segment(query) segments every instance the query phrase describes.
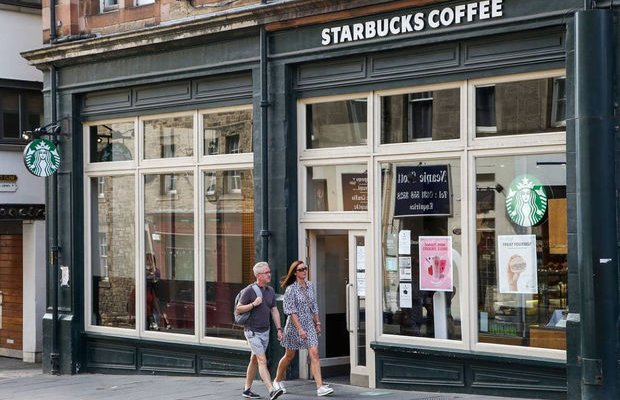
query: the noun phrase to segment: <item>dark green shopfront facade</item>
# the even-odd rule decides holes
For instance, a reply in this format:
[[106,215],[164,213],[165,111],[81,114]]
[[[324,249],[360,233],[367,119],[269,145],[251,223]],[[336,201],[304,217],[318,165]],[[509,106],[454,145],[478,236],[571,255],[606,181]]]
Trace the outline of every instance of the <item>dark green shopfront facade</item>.
[[[618,298],[597,274],[592,291],[581,278],[588,258],[600,260],[595,222],[615,217],[615,209],[601,216],[583,210],[604,209],[597,183],[585,178],[596,170],[592,147],[606,148],[613,183],[614,144],[587,138],[590,131],[614,133],[603,121],[618,111],[618,76],[618,41],[597,53],[608,33],[617,38],[619,9],[583,11],[583,1],[498,1],[444,2],[347,19],[329,18],[319,24],[277,22],[293,20],[294,9],[278,4],[269,12],[228,16],[242,28],[220,32],[210,20],[154,28],[128,35],[65,43],[30,52],[27,57],[45,71],[46,119],[61,120],[66,134],[60,137],[63,162],[58,178],[59,263],[69,275],[58,288],[59,321],[52,323],[53,290],[48,290],[48,312],[44,319],[44,361],[57,350],[61,374],[86,371],[244,376],[249,351],[229,318],[235,293],[252,279],[250,265],[265,258],[272,265],[274,287],[292,260],[303,258],[310,266],[312,279],[326,286],[336,265],[327,257],[343,237],[352,273],[343,272],[345,282],[353,285],[355,317],[326,312],[325,359],[335,352],[332,341],[351,344],[343,354],[349,363],[352,382],[387,388],[547,398],[581,398],[582,384],[598,386],[597,377],[611,365],[601,350],[584,343],[582,331],[608,345],[619,333],[598,322],[604,316],[585,317],[581,309],[608,300],[606,310],[617,318]],[[508,201],[520,190],[541,188],[546,208],[520,221],[507,210]],[[443,266],[427,257],[427,246],[448,245]],[[531,270],[515,274],[511,255],[520,257]],[[274,338],[270,355],[272,367],[282,351]],[[609,116],[595,105],[608,92]],[[326,291],[318,301],[327,311],[333,303]],[[302,362],[291,370],[292,377],[305,376]],[[57,78],[53,83],[48,68],[53,63]],[[614,243],[617,225],[608,224]],[[618,273],[614,246],[611,265]],[[49,93],[57,92],[55,106]]]

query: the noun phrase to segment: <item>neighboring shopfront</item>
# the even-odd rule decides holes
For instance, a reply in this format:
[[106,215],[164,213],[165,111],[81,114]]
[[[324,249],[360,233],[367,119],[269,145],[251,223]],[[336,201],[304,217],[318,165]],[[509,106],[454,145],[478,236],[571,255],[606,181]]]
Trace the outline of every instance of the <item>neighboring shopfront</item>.
[[[568,244],[574,182],[574,144],[569,141],[573,67],[567,59],[572,47],[572,11],[582,3],[496,1],[445,2],[345,20],[327,17],[320,25],[301,20],[268,23],[268,103],[261,98],[259,36],[255,29],[241,30],[234,38],[219,35],[179,40],[180,45],[98,59],[92,64],[68,64],[59,68],[59,113],[74,115],[70,137],[63,143],[72,160],[63,167],[74,174],[61,185],[61,222],[62,261],[71,271],[70,285],[61,288],[61,299],[75,317],[59,329],[78,333],[62,341],[63,370],[120,371],[244,375],[248,352],[241,330],[232,324],[232,302],[239,289],[253,280],[250,267],[264,257],[272,264],[274,287],[293,259],[304,259],[317,286],[324,331],[319,347],[326,375],[347,373],[354,384],[376,387],[554,398],[567,397],[567,312],[578,291]],[[269,252],[260,254],[265,234],[261,219],[268,212]],[[262,106],[268,106],[268,139],[261,138]],[[308,366],[302,361],[293,368],[293,375],[309,379]],[[282,352],[272,340],[272,359]]]

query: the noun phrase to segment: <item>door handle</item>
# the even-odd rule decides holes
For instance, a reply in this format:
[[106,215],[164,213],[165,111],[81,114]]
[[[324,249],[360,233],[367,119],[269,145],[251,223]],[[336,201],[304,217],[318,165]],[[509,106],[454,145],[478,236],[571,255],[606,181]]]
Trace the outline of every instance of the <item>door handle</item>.
[[349,333],[352,333],[350,320],[351,316],[352,313],[350,308],[352,304],[351,301],[351,290],[353,289],[353,285],[354,284],[350,283],[346,285],[346,328]]

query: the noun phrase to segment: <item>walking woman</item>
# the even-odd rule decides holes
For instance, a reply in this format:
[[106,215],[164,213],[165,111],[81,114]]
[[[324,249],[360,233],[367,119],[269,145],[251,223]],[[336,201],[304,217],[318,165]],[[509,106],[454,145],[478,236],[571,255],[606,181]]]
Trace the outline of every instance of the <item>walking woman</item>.
[[318,396],[326,396],[333,393],[333,389],[322,382],[318,348],[318,337],[321,333],[321,324],[318,313],[318,308],[315,291],[312,282],[306,280],[308,268],[302,261],[293,261],[286,276],[281,279],[280,286],[285,289],[283,309],[284,313],[288,316],[284,330],[282,345],[285,349],[285,354],[279,362],[275,379],[273,383],[274,388],[282,388],[286,394],[282,381],[285,377],[286,369],[293,359],[297,350],[302,349],[308,349],[312,374],[316,383]]

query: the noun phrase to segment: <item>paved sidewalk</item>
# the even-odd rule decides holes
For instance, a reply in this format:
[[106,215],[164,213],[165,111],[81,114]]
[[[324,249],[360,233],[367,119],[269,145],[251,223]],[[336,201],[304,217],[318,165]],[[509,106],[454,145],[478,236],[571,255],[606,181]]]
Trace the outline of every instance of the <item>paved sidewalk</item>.
[[[0,357],[0,400],[100,400],[104,399],[137,400],[167,400],[242,399],[243,379],[239,378],[200,377],[153,375],[119,375],[87,374],[54,376],[42,373],[41,364],[27,364],[16,360]],[[331,386],[336,390],[330,398],[337,399],[356,399],[423,400],[454,400],[458,399],[479,400],[516,400],[503,397],[438,393],[432,393],[362,388],[333,382]],[[287,382],[288,393],[279,398],[285,400],[297,400],[317,397],[314,382],[305,380]],[[267,399],[267,391],[259,379],[253,386],[253,390]]]

